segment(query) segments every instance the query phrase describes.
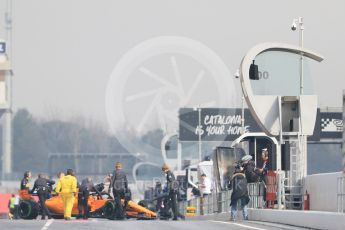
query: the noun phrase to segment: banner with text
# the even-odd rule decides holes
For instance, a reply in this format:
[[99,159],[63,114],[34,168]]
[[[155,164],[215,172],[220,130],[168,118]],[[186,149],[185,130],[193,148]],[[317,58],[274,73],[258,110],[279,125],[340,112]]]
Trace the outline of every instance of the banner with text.
[[[180,141],[199,141],[199,134],[202,141],[232,141],[240,136],[242,127],[242,110],[239,108],[195,108],[197,109],[189,108],[181,108],[179,111],[179,137]],[[244,109],[244,132],[261,132],[261,130],[251,115],[248,109]]]

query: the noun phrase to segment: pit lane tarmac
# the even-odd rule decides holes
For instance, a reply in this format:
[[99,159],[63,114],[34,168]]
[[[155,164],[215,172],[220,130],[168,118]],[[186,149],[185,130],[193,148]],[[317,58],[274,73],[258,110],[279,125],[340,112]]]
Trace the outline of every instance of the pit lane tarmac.
[[0,228],[5,230],[10,229],[17,230],[15,229],[37,230],[62,230],[73,229],[77,230],[92,229],[98,230],[110,229],[139,230],[175,230],[179,229],[188,230],[207,230],[212,229],[227,230],[231,229],[236,230],[254,229],[255,230],[271,230],[275,229],[298,230],[305,229],[291,226],[249,221],[242,222],[218,221],[197,221],[193,220],[179,221],[144,220],[136,220],[114,221],[102,219],[77,220],[73,219],[70,221],[52,219],[50,220],[0,220]]

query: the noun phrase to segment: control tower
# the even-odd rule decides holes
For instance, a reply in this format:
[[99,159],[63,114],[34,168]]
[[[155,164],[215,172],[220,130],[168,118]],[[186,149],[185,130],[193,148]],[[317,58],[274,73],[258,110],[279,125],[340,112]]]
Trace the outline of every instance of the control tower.
[[[284,158],[289,158],[290,166],[285,175],[285,203],[287,208],[298,209],[302,209],[303,199],[302,201],[304,179],[307,174],[307,137],[312,135],[314,130],[317,112],[317,96],[312,93],[312,77],[308,68],[308,61],[314,61],[321,62],[324,57],[314,52],[300,47],[282,43],[264,43],[255,46],[250,49],[242,61],[240,69],[240,77],[242,90],[249,109],[252,115],[261,128],[268,136],[275,137],[284,148]],[[281,162],[281,154],[277,155],[277,162]],[[281,171],[281,165],[277,164],[277,171]]]

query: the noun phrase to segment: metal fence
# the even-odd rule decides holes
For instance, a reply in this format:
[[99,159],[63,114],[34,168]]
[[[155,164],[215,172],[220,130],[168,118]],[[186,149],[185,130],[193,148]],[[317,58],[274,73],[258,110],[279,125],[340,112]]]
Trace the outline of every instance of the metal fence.
[[[204,197],[199,197],[186,201],[179,202],[179,209],[181,214],[186,214],[187,207],[195,207],[195,215],[205,215],[209,214],[226,212],[230,212],[230,207],[232,190],[227,190],[217,193],[213,193]],[[249,205],[248,203],[248,208],[262,208],[266,205],[263,198],[264,192],[264,184],[260,182],[261,183],[252,183],[248,184],[248,193],[250,200]]]
[[264,196],[265,192],[265,184],[262,182],[258,182],[260,183],[249,183],[248,186],[248,192],[250,200],[248,206],[248,208],[264,208],[265,206]]
[[337,208],[338,212],[344,213],[345,211],[345,177],[344,175],[337,178]]

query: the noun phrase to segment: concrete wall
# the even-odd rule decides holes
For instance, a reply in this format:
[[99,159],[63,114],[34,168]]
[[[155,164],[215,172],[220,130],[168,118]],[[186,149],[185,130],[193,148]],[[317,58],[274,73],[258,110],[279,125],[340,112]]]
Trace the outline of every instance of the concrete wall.
[[[288,225],[307,228],[311,229],[326,230],[345,230],[345,214],[339,213],[329,212],[309,211],[287,210],[260,209],[259,209],[249,209],[249,221],[257,221]],[[217,213],[215,214],[206,215],[202,216],[189,217],[186,219],[193,220],[208,220],[225,221],[229,221],[230,217],[230,213]]]
[[337,178],[344,175],[341,171],[336,173],[316,174],[307,176],[305,182],[304,192],[307,190],[310,195],[310,209],[316,211],[324,211],[337,212]]
[[312,229],[343,230],[345,229],[345,214],[340,213],[336,213],[313,211],[307,211],[285,210],[277,210],[267,209],[263,210],[257,209],[249,209],[249,218],[250,220],[270,222],[289,225],[308,228]]

